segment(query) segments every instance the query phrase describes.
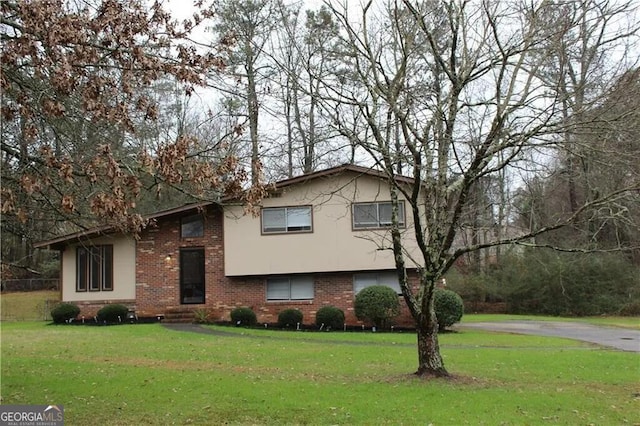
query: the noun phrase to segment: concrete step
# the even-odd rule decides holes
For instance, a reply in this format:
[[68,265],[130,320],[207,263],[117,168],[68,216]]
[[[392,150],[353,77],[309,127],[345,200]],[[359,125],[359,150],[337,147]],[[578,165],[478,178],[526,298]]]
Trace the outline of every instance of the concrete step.
[[173,309],[167,309],[164,314],[164,322],[171,323],[189,323],[194,322],[194,315],[193,311],[189,309],[179,308],[175,308]]

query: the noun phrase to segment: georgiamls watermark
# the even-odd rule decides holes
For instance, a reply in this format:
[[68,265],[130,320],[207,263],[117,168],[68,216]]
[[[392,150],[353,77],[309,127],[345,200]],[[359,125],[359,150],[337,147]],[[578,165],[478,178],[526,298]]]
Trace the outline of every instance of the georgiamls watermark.
[[64,426],[64,413],[63,406],[59,405],[0,405],[0,426]]

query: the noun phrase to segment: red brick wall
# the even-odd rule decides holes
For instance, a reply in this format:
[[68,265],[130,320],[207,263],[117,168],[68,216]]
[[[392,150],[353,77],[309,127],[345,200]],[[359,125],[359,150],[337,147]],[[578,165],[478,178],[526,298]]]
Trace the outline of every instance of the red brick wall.
[[226,280],[224,276],[222,213],[217,207],[210,207],[205,215],[204,236],[197,238],[180,238],[180,218],[196,213],[194,212],[159,219],[156,225],[142,232],[136,247],[136,310],[140,316],[153,316],[164,313],[168,310],[175,310],[187,307],[194,309],[202,308],[206,305],[180,305],[180,284],[179,265],[181,248],[204,248],[205,262],[206,301],[215,300]]
[[81,310],[80,315],[76,318],[79,320],[90,321],[94,321],[98,311],[105,306],[109,304],[121,304],[126,306],[131,309],[135,309],[136,305],[136,300],[119,300],[115,301],[109,300],[98,300],[96,301],[83,301],[71,302],[78,306]]
[[[320,307],[328,305],[336,306],[345,312],[346,321],[348,325],[363,324],[355,318],[353,307],[353,272],[323,273],[314,274],[314,297],[312,301],[276,302],[266,301],[266,277],[225,277],[224,271],[223,220],[221,209],[211,206],[205,214],[204,237],[181,239],[180,234],[180,215],[159,219],[156,227],[144,231],[137,242],[136,257],[136,311],[139,316],[151,316],[162,315],[171,311],[205,309],[209,312],[209,318],[213,320],[230,320],[230,311],[239,306],[250,307],[256,314],[260,323],[276,323],[279,312],[288,308],[297,308],[303,312],[305,324],[314,324],[315,314]],[[205,248],[205,304],[180,305],[179,261],[180,249],[190,247]],[[399,325],[410,326],[414,323],[402,299],[403,314],[394,322]],[[183,217],[194,213],[183,213]]]
[[[225,299],[228,303],[216,303],[212,317],[216,320],[230,320],[230,310],[236,307],[243,306],[250,307],[256,314],[260,323],[277,323],[278,314],[285,309],[294,308],[302,311],[304,324],[314,324],[316,311],[324,306],[332,305],[342,309],[345,314],[345,322],[349,325],[359,325],[364,323],[356,319],[354,311],[353,272],[340,272],[338,273],[322,273],[312,274],[314,279],[314,299],[310,301],[266,301],[266,277],[258,277],[228,278],[228,288]],[[399,298],[403,308],[401,315],[393,321],[400,326],[413,326],[413,321],[403,299]]]

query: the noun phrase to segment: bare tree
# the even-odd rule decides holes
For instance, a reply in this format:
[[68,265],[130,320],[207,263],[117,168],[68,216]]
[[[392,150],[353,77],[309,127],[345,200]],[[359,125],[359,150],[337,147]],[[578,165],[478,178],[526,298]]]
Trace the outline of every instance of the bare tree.
[[278,0],[222,0],[212,2],[216,15],[216,21],[213,29],[218,38],[216,45],[222,40],[233,45],[226,51],[226,70],[224,74],[218,73],[214,76],[223,78],[215,85],[229,96],[240,99],[244,107],[242,111],[248,123],[251,151],[250,155],[252,182],[257,185],[261,180],[261,144],[264,138],[259,135],[259,121],[263,98],[263,91],[269,91],[268,78],[272,71],[272,65],[268,63],[268,59],[265,50],[277,24],[277,14],[280,4]]
[[[564,152],[567,140],[559,147],[561,155],[552,163],[546,176],[538,176],[525,180],[526,186],[519,193],[520,200],[518,212],[523,226],[533,228],[542,223],[571,216],[577,202],[580,206],[611,192],[640,182],[640,171],[637,159],[640,155],[639,134],[638,92],[640,88],[640,71],[636,68],[622,75],[597,103],[581,112],[584,123],[579,127],[573,125],[572,148],[571,154]],[[638,216],[640,197],[638,192],[630,191],[616,199],[613,205],[597,205],[592,208],[586,208],[580,218],[571,226],[538,237],[537,242],[555,246],[568,246],[567,242],[599,250],[614,250],[620,247],[626,247],[633,258],[638,259],[640,251],[640,216]],[[568,169],[567,155],[573,156],[574,169]]]
[[584,136],[592,133],[594,126],[594,116],[588,113],[598,105],[601,96],[617,75],[632,65],[629,61],[637,61],[637,57],[627,57],[624,52],[631,47],[628,43],[637,32],[637,22],[626,18],[634,14],[634,5],[630,2],[613,2],[598,0],[564,2],[548,1],[541,5],[539,15],[548,27],[560,29],[550,33],[550,37],[540,41],[540,55],[537,59],[542,63],[538,74],[549,90],[555,92],[560,100],[558,113],[562,115],[564,122],[562,137],[565,143],[559,146],[563,151],[562,156],[570,213],[575,213],[583,201],[591,197],[589,191],[582,193],[578,187],[584,187],[587,182],[578,182],[580,176],[584,177],[590,161],[587,154],[593,147],[584,147]]
[[[551,147],[560,143],[568,122],[562,115],[564,98],[550,89],[542,77],[543,66],[557,53],[546,41],[573,33],[581,22],[571,21],[563,26],[548,25],[548,14],[554,3],[439,1],[416,2],[395,0],[380,8],[371,1],[365,4],[359,17],[351,16],[346,9],[331,7],[340,26],[343,55],[335,77],[346,82],[342,85],[325,84],[327,104],[336,105],[334,121],[343,134],[372,159],[386,174],[393,207],[392,246],[404,298],[416,322],[418,346],[418,376],[448,376],[439,348],[433,301],[435,285],[460,256],[488,247],[529,242],[533,237],[576,222],[587,208],[608,204],[639,188],[637,182],[629,182],[583,202],[572,214],[533,227],[516,235],[497,234],[492,239],[463,241],[461,228],[477,194],[483,191],[482,182],[519,170],[532,174],[546,170]],[[412,236],[418,244],[418,255],[409,252],[397,219],[399,198],[405,199],[413,221]],[[414,183],[406,187],[404,179],[398,179],[397,164],[404,162]],[[417,289],[409,285],[408,271],[416,267],[420,277]]]
[[325,6],[317,10],[307,10],[302,14],[302,4],[297,7],[283,7],[281,11],[282,26],[277,33],[277,39],[273,48],[272,57],[278,68],[279,85],[282,93],[278,101],[282,106],[282,114],[286,131],[287,144],[282,146],[282,154],[287,156],[286,175],[290,177],[300,172],[309,173],[322,167],[329,167],[345,161],[339,145],[332,140],[336,135],[322,110],[319,100],[322,82],[329,72],[333,62],[337,29],[333,16]]

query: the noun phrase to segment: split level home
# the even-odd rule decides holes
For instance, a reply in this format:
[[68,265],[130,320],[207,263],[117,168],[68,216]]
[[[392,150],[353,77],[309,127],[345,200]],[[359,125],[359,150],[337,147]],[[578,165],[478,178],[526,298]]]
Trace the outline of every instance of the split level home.
[[[400,294],[394,263],[389,229],[391,214],[389,186],[380,172],[354,165],[345,165],[277,182],[273,191],[263,200],[258,214],[245,214],[243,205],[236,203],[203,203],[182,206],[150,215],[151,223],[135,238],[106,227],[93,229],[42,242],[37,247],[60,250],[62,301],[76,303],[81,309],[81,315],[91,318],[104,305],[115,302],[126,305],[140,317],[170,318],[172,314],[206,310],[211,320],[229,320],[231,311],[237,307],[249,307],[256,313],[259,322],[274,323],[282,309],[297,308],[303,312],[305,324],[314,324],[316,310],[328,304],[344,310],[347,324],[361,324],[355,317],[353,306],[355,293],[368,286],[382,284],[393,288]],[[400,220],[407,250],[417,250],[406,203],[401,201]],[[400,325],[412,325],[408,310],[396,322]],[[411,179],[399,178],[409,185]]]

